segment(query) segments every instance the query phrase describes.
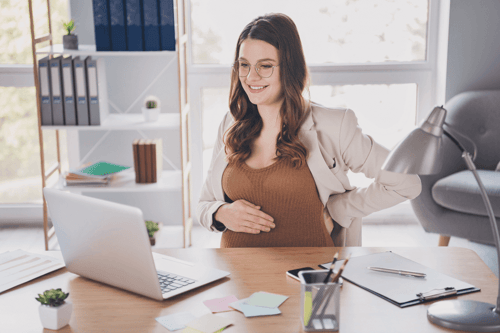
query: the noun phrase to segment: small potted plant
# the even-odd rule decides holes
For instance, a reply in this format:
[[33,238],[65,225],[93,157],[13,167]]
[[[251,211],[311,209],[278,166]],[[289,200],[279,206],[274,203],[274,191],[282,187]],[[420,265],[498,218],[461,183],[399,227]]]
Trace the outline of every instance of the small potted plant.
[[155,245],[155,239],[154,235],[159,229],[158,223],[151,221],[145,221],[147,230],[148,232],[151,245]]
[[154,96],[149,96],[145,98],[144,105],[143,104],[142,111],[143,115],[146,122],[153,122],[158,120],[160,112],[160,102],[158,98]]
[[65,293],[60,288],[47,290],[43,294],[39,294],[36,300],[40,302],[39,311],[40,318],[43,326],[45,328],[53,330],[57,330],[67,325],[70,321],[72,310],[72,303],[65,301],[69,294],[70,293]]
[[63,45],[64,49],[78,50],[78,39],[77,35],[72,33],[72,32],[75,28],[74,20],[69,21],[71,22],[66,23],[62,22],[64,27],[68,33],[66,33],[68,34],[63,36]]

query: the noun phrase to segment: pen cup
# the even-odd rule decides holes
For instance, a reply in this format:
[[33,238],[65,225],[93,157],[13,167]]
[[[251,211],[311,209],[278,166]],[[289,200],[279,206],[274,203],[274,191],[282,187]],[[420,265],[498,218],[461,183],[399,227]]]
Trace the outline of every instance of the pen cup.
[[304,331],[313,332],[339,331],[340,298],[341,284],[337,282],[335,283],[322,283],[327,275],[328,270],[314,270],[312,271],[303,271],[299,272],[299,277],[301,284],[301,321]]

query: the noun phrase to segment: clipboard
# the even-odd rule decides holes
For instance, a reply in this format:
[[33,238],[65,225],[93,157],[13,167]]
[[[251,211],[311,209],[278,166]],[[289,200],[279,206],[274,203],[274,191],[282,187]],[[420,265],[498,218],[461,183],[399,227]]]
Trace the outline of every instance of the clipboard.
[[[436,271],[430,268],[408,259],[392,252],[391,251],[355,257],[351,257],[341,276],[347,281],[378,296],[387,301],[402,308],[438,299],[480,291],[480,289],[472,285]],[[368,266],[381,267],[426,273],[426,277],[422,278],[412,277],[374,271],[367,269]],[[336,264],[335,269],[339,269],[344,260],[339,260]],[[330,263],[326,263],[318,266],[329,269]]]

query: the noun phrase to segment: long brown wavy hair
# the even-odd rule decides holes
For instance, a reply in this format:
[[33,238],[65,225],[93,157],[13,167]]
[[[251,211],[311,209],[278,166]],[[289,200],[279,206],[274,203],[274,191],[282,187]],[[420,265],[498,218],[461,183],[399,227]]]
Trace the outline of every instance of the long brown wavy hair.
[[[277,159],[286,159],[295,167],[300,167],[306,163],[307,149],[299,140],[298,135],[301,126],[306,117],[306,102],[302,95],[303,91],[308,85],[308,72],[301,42],[296,26],[290,18],[283,14],[269,14],[256,18],[245,27],[238,39],[235,56],[235,62],[239,57],[240,45],[247,39],[261,40],[272,45],[278,50],[279,66],[274,70],[279,70],[282,89],[283,103],[280,110],[281,124],[281,130],[277,137],[276,148]],[[230,111],[236,122],[225,132],[225,147],[229,163],[241,163],[251,156],[251,144],[259,135],[263,126],[263,122],[256,105],[251,103],[241,84],[237,73],[232,71],[229,103]]]

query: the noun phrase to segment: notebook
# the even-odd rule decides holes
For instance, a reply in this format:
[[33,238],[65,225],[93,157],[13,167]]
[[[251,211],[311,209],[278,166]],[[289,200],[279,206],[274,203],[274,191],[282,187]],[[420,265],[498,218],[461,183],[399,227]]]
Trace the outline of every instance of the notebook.
[[119,165],[100,161],[102,162],[98,162],[91,165],[78,170],[78,172],[88,175],[95,176],[104,176],[113,174],[127,169],[131,167],[123,166]]
[[[380,253],[372,254],[350,258],[342,274],[344,279],[400,307],[407,307],[413,305],[420,304],[430,300],[480,291],[480,289],[472,285],[449,276],[389,251]],[[424,273],[427,275],[423,278],[412,277],[370,270],[366,267],[379,267]],[[344,260],[339,260],[336,264],[335,269],[339,269]],[[320,267],[329,268],[330,263],[321,264]]]

